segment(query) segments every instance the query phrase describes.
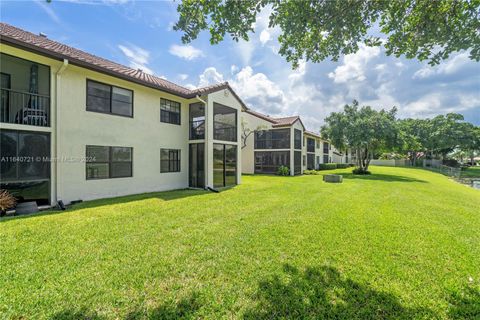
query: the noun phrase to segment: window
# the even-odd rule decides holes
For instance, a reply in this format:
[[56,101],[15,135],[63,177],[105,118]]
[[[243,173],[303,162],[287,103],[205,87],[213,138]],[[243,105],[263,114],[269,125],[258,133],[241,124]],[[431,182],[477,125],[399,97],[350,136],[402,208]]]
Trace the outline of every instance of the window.
[[316,148],[319,149],[320,149],[320,140],[316,140]]
[[329,151],[330,147],[329,148],[329,143],[325,142],[324,141],[323,149],[323,153],[327,153],[328,155]]
[[160,121],[166,123],[175,124],[180,125],[181,121],[180,113],[181,105],[179,102],[177,102],[161,98],[160,107],[161,111],[160,116]]
[[218,144],[213,144],[213,181],[214,187],[222,187],[234,185],[237,183],[236,179],[237,173],[236,169],[237,165],[237,147],[232,145]]
[[303,166],[306,166],[306,155],[303,155]]
[[205,138],[205,108],[203,103],[193,103],[195,104],[190,104],[189,109],[190,134],[190,140],[196,140]]
[[328,155],[324,155],[323,158],[323,163],[329,163],[329,156]]
[[130,117],[133,117],[133,91],[109,85],[90,80],[87,80],[87,111],[99,112]]
[[302,156],[301,151],[294,151],[294,174],[301,174],[301,166]]
[[310,170],[314,170],[315,168],[315,155],[311,153],[307,154],[307,169]]
[[214,103],[214,112],[213,116],[214,120],[214,139],[218,140],[237,142],[237,110],[229,107]]
[[254,143],[255,149],[290,149],[290,129],[277,129],[275,130],[267,130],[255,131],[254,139]]
[[302,147],[302,134],[301,130],[297,129],[294,129],[294,148],[297,149],[301,149]]
[[280,166],[285,166],[290,169],[290,151],[255,151],[255,173],[276,173]]
[[307,138],[307,152],[315,152],[315,140],[311,138]]
[[161,173],[172,172],[180,172],[180,150],[176,149],[161,149],[160,161],[161,161],[160,167],[160,171]]
[[128,177],[132,177],[132,159],[133,149],[130,147],[120,147],[98,146],[86,146],[86,180],[102,179]]

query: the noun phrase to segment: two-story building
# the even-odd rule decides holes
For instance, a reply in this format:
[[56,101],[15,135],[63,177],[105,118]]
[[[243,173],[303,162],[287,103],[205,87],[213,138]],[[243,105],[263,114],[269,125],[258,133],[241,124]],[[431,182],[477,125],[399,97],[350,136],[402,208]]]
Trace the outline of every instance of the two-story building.
[[124,66],[6,24],[0,23],[0,66],[1,84],[0,107],[0,188],[9,190],[21,201],[36,201],[40,205],[50,205],[62,200],[66,203],[73,201],[183,188],[225,187],[241,183],[240,113],[247,107],[227,83],[191,90],[150,74]]

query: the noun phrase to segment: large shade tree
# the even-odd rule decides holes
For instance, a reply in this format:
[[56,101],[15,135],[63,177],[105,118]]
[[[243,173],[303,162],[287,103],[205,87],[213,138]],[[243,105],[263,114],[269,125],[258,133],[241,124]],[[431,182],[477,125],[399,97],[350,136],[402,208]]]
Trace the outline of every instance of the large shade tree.
[[468,49],[471,59],[480,61],[480,0],[410,0],[406,1],[364,0],[241,0],[185,0],[178,4],[177,11],[181,14],[173,29],[183,31],[182,42],[188,43],[197,38],[201,30],[208,30],[211,36],[210,43],[216,44],[222,41],[227,34],[234,40],[249,40],[249,33],[254,32],[254,24],[259,13],[266,8],[271,8],[269,19],[269,27],[279,27],[281,33],[278,38],[280,46],[279,53],[296,67],[301,59],[317,62],[330,58],[335,61],[341,56],[358,51],[360,42],[370,46],[384,46],[387,55],[404,56],[421,60],[428,60],[431,65],[437,64],[454,52]]
[[359,103],[356,100],[350,105],[345,105],[343,112],[332,112],[325,120],[325,124],[321,130],[323,137],[330,140],[336,147],[342,150],[350,149],[355,152],[357,159],[358,172],[363,173],[368,172],[369,163],[373,155],[381,151],[386,151],[391,150],[398,144],[399,132],[395,117],[397,109],[393,107],[390,111],[382,110],[378,111],[368,106],[359,107]]

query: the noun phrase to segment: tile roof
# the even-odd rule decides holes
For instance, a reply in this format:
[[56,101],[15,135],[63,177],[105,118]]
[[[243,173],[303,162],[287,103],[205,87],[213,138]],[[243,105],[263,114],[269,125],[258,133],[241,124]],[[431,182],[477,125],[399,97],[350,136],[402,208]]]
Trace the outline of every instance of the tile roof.
[[244,102],[237,95],[227,82],[220,83],[209,86],[191,90],[159,77],[144,72],[138,69],[133,69],[117,63],[80,50],[55,41],[51,40],[44,36],[34,34],[2,22],[0,22],[0,42],[23,48],[60,60],[67,59],[71,64],[91,69],[156,89],[186,98],[193,98],[198,95],[206,94],[228,88],[247,110],[248,109]]
[[321,138],[321,137],[320,133],[316,133],[311,131],[305,130],[305,134],[311,135],[316,137]]
[[275,119],[276,123],[275,122],[274,126],[286,126],[293,125],[297,120],[301,120],[299,116],[291,116],[289,117],[277,118]]

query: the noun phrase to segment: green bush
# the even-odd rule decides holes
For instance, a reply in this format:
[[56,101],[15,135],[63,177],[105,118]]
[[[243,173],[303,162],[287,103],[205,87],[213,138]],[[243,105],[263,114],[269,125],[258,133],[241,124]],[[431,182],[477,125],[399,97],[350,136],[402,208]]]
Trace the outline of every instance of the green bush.
[[337,168],[337,164],[335,163],[322,163],[324,164],[319,164],[319,170],[332,170]]
[[338,165],[337,163],[337,168],[342,169],[348,168],[349,166],[349,164],[343,163],[339,163]]
[[288,167],[281,165],[283,166],[280,166],[277,170],[277,175],[284,176],[288,176],[290,175],[290,171]]
[[320,172],[316,170],[304,170],[303,174],[306,175],[320,175]]
[[352,170],[353,175],[354,174],[361,175],[368,175],[372,173],[370,171],[358,168],[356,168]]

